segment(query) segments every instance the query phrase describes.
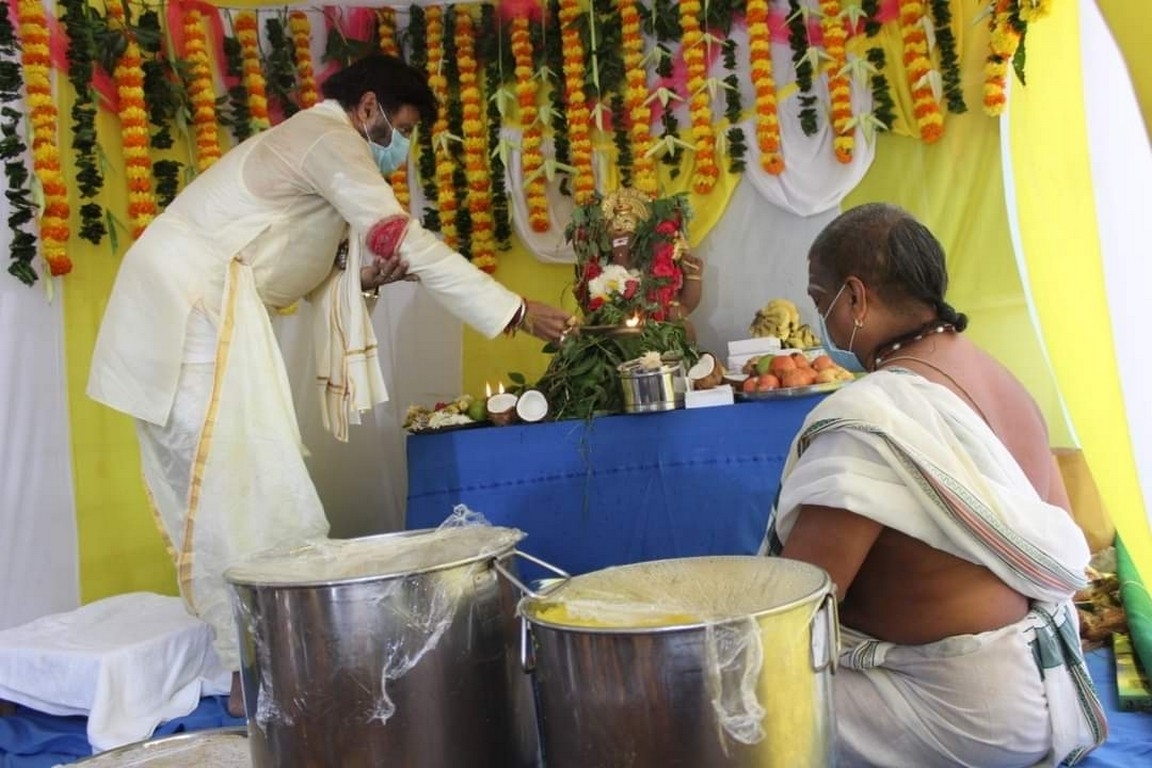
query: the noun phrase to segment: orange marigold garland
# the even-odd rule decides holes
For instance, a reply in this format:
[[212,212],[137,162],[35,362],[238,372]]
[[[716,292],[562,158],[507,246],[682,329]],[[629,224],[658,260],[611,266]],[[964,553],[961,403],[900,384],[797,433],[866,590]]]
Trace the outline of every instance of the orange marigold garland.
[[715,135],[712,123],[712,97],[706,83],[708,66],[705,49],[702,25],[702,6],[699,0],[683,0],[679,5],[680,22],[683,32],[682,49],[687,71],[687,87],[690,95],[689,108],[695,152],[695,170],[693,180],[693,190],[698,194],[708,194],[712,189],[719,175],[715,159]]
[[301,109],[306,109],[315,105],[318,101],[318,92],[314,72],[311,47],[311,26],[309,18],[305,12],[297,10],[290,13],[289,18],[289,30],[292,36],[297,74],[297,80],[299,91],[299,102]]
[[452,182],[455,169],[455,162],[449,145],[450,137],[447,111],[449,95],[447,78],[443,75],[444,57],[444,32],[443,7],[429,6],[426,10],[427,63],[428,81],[438,103],[437,117],[432,130],[432,138],[436,157],[435,172],[440,229],[445,243],[454,250],[458,244],[458,233],[456,223],[456,211],[458,207],[455,189]]
[[845,44],[848,34],[845,25],[840,0],[820,0],[821,24],[825,50],[830,60],[828,79],[831,107],[830,117],[834,134],[833,145],[837,159],[842,163],[851,163],[853,154],[855,130],[852,111],[850,82],[846,69],[847,61]]
[[537,96],[537,81],[534,76],[533,53],[529,19],[526,14],[512,18],[510,31],[511,47],[514,62],[515,92],[517,99],[521,132],[521,171],[525,186],[525,196],[531,230],[538,232],[547,232],[551,226],[546,195],[547,181],[544,171],[544,159],[542,151],[542,128],[538,119]]
[[990,52],[985,64],[984,100],[984,111],[991,116],[999,116],[1006,106],[1006,93],[1008,70],[1022,40],[1023,26],[1018,17],[1013,0],[997,0],[989,19],[990,31]]
[[777,102],[776,86],[773,74],[768,0],[747,0],[747,28],[749,39],[750,73],[755,92],[756,130],[757,141],[761,156],[761,166],[768,173],[778,175],[784,170]]
[[494,225],[490,187],[490,175],[487,160],[487,138],[484,117],[484,98],[480,90],[478,79],[479,64],[476,58],[474,21],[467,6],[456,6],[456,21],[457,58],[459,69],[460,97],[462,105],[465,169],[468,191],[468,206],[471,222],[471,248],[473,264],[487,272],[493,272],[496,268]]
[[207,38],[202,25],[202,14],[197,8],[191,8],[184,17],[185,56],[189,66],[189,78],[188,89],[193,111],[192,120],[194,128],[196,148],[196,166],[198,171],[204,171],[221,157],[216,110],[216,101],[207,50]]
[[[118,109],[121,125],[125,172],[128,187],[129,221],[132,236],[137,239],[157,215],[158,207],[152,187],[152,163],[148,149],[150,140],[145,96],[143,64],[140,48],[134,36],[128,35],[125,49],[114,69],[113,76],[118,92]],[[119,3],[110,3],[107,7],[108,18],[122,28],[126,26],[123,6]]]
[[267,97],[267,85],[261,67],[259,45],[258,19],[256,13],[249,11],[243,11],[237,14],[235,22],[235,35],[240,44],[243,63],[243,82],[247,92],[251,125],[255,133],[271,127]]
[[644,44],[637,0],[620,0],[619,7],[625,75],[626,106],[629,114],[633,161],[634,187],[655,197],[658,189],[655,161],[650,152],[654,144],[651,134],[651,109],[648,99],[647,69],[644,65]]
[[589,203],[597,191],[592,163],[593,151],[590,129],[590,115],[585,94],[585,54],[577,20],[582,12],[579,0],[561,0],[559,14],[564,55],[563,67],[568,115],[570,150],[572,165],[575,169],[573,188],[575,203],[580,206]]
[[[377,11],[377,27],[379,48],[382,53],[399,58],[400,52],[396,37],[396,29],[395,10],[391,8],[382,8]],[[408,168],[406,163],[389,176],[389,182],[400,205],[406,210],[410,209],[411,201],[411,195],[408,183]]]
[[925,5],[919,0],[899,0],[899,19],[904,51],[904,63],[913,98],[913,108],[921,139],[927,143],[933,143],[943,135],[943,116],[931,81],[936,75],[929,59],[928,40],[924,29],[925,17]]
[[61,276],[70,272],[73,266],[67,254],[67,245],[70,234],[68,223],[70,214],[66,184],[62,175],[57,134],[57,111],[53,97],[50,71],[51,63],[47,20],[40,0],[18,0],[17,17],[22,50],[23,73],[32,134],[33,169],[44,193],[44,207],[40,219],[41,254],[53,276]]

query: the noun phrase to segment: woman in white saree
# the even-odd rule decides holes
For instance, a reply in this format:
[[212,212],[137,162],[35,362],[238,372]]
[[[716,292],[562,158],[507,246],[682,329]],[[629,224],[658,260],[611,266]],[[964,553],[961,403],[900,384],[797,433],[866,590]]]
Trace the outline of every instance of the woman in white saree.
[[840,359],[870,373],[827,398],[811,412],[793,446],[765,543],[768,552],[813,563],[829,571],[839,591],[843,643],[835,688],[840,764],[852,766],[1017,766],[1073,764],[1106,738],[1107,726],[1083,664],[1071,595],[1083,585],[1090,551],[1067,510],[1067,498],[1048,445],[1046,427],[1032,398],[1007,370],[960,335],[968,320],[943,301],[947,285],[943,250],[929,231],[901,209],[876,203],[847,211],[821,232],[809,254],[809,292],[825,324],[824,340]]

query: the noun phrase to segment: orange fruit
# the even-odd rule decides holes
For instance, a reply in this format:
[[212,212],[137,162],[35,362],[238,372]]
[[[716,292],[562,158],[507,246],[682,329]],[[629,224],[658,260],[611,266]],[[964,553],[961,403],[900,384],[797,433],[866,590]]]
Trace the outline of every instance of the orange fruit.
[[789,388],[807,386],[809,382],[807,375],[803,371],[793,370],[784,374],[781,380],[782,387]]
[[811,364],[815,370],[820,371],[836,367],[836,365],[828,355],[820,355],[813,360]]
[[800,352],[794,352],[790,355],[793,360],[797,368],[807,368],[811,367],[807,356]]
[[771,374],[764,374],[758,377],[756,390],[761,392],[774,390],[780,388],[780,380],[775,376]]
[[785,373],[796,369],[796,363],[791,357],[783,355],[772,357],[768,372],[781,379]]
[[741,390],[745,393],[749,393],[757,391],[758,377],[754,376],[750,376],[744,380],[741,385]]

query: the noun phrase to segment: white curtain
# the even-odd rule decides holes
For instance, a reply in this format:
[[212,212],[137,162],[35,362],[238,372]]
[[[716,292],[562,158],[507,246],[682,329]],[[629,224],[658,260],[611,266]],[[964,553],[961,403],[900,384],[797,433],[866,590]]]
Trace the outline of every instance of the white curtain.
[[[6,273],[0,273],[0,412],[0,629],[20,625],[45,614],[73,609],[79,604],[78,559],[63,333],[62,300],[58,294],[51,304],[46,299],[43,280],[30,289]],[[0,239],[6,253],[11,239],[7,226],[1,226]],[[0,220],[7,220],[7,200],[0,204]]]
[[1146,385],[1152,377],[1152,360],[1148,353],[1148,315],[1144,289],[1152,283],[1152,168],[1152,152],[1125,65],[1095,3],[1080,2],[1081,60],[1092,63],[1093,77],[1084,94],[1096,210],[1110,316],[1121,385],[1138,474],[1147,512],[1152,522],[1152,411],[1146,404]]

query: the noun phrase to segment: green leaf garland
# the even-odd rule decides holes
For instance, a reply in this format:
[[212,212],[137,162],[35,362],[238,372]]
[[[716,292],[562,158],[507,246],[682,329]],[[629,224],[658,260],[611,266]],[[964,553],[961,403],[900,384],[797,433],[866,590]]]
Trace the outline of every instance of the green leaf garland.
[[484,70],[484,77],[489,91],[486,108],[489,160],[491,172],[491,196],[494,225],[494,237],[500,250],[505,251],[511,247],[511,224],[505,176],[506,170],[500,148],[502,124],[499,101],[492,96],[504,85],[503,51],[506,47],[503,33],[492,5],[482,5],[481,10],[481,38],[477,41]]
[[105,215],[102,206],[94,201],[103,187],[104,177],[101,171],[97,144],[98,140],[96,126],[97,108],[91,84],[96,51],[94,28],[94,15],[86,0],[60,0],[62,12],[60,19],[68,34],[68,78],[74,90],[75,99],[71,110],[72,124],[72,149],[75,156],[77,184],[81,199],[90,201],[80,205],[80,237],[94,244],[99,244],[106,234]]
[[952,113],[959,114],[968,111],[963,96],[956,39],[952,29],[952,16],[948,0],[931,0],[931,12],[940,59],[944,94],[948,109]]
[[31,264],[38,253],[36,237],[25,229],[35,216],[35,207],[31,199],[28,167],[25,160],[27,147],[19,132],[25,117],[21,110],[9,105],[22,102],[24,85],[21,66],[18,57],[20,49],[9,14],[0,12],[0,105],[0,157],[7,182],[5,196],[9,204],[8,225],[12,234],[8,272],[30,287],[38,280],[38,274]]

